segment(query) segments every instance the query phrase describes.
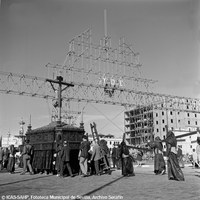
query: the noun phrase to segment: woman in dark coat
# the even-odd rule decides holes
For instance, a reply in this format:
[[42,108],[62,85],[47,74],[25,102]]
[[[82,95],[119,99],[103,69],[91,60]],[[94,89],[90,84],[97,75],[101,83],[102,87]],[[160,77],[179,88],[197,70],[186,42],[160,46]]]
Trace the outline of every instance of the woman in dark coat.
[[167,134],[166,139],[164,141],[166,142],[167,150],[166,155],[168,159],[167,163],[168,169],[168,179],[171,180],[184,181],[184,175],[179,165],[179,163],[177,157],[177,141],[175,136],[173,132],[172,131],[168,131]]
[[132,159],[130,155],[129,150],[125,142],[123,141],[121,144],[120,155],[122,167],[122,175],[125,176],[135,176],[134,171]]

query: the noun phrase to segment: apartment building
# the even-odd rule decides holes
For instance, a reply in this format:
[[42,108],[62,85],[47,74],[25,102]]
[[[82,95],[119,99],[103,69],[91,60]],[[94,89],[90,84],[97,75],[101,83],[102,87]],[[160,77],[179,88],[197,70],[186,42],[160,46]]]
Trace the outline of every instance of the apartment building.
[[135,145],[140,145],[150,139],[152,139],[158,136],[162,139],[165,139],[166,135],[166,124],[168,127],[168,129],[175,130],[180,132],[182,131],[187,132],[196,131],[199,126],[200,128],[200,113],[192,111],[192,110],[186,107],[183,111],[176,109],[171,109],[171,110],[163,108],[163,109],[159,108],[159,109],[153,106],[140,107],[132,110],[124,112],[124,119],[126,138],[129,143]]

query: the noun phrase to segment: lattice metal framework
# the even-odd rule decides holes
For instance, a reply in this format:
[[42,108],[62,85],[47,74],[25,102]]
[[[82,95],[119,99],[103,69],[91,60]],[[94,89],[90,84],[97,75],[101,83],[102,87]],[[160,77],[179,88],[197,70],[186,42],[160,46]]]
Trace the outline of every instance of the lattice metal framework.
[[84,101],[88,102],[109,104],[116,105],[120,105],[129,108],[139,107],[151,105],[154,105],[156,109],[183,110],[190,112],[199,112],[200,110],[199,99],[195,99],[170,95],[167,95],[150,92],[151,86],[156,81],[149,79],[142,78],[141,67],[139,60],[139,53],[132,49],[132,45],[128,45],[123,37],[119,40],[119,44],[117,48],[112,48],[111,43],[111,38],[107,36],[100,40],[99,44],[92,44],[91,30],[89,29],[72,39],[69,43],[69,50],[63,65],[57,65],[47,64],[48,71],[51,76],[62,75],[66,81],[75,85],[75,88],[71,88],[63,95],[68,99],[78,101]]
[[[157,109],[179,110],[189,112],[200,112],[200,99],[196,99],[156,93],[150,92],[149,88],[155,81],[143,78],[140,70],[141,66],[139,59],[139,54],[133,50],[131,45],[126,44],[125,39],[120,39],[118,48],[111,48],[111,38],[107,36],[100,40],[99,44],[92,44],[91,30],[87,30],[73,39],[69,43],[69,50],[63,65],[54,65],[50,63],[46,65],[48,72],[48,78],[56,78],[58,75],[63,77],[66,82],[74,84],[74,88],[69,88],[65,91],[63,91],[62,97],[63,101],[68,101],[87,102],[109,104],[114,105],[118,105],[133,109],[135,108],[152,105]],[[24,95],[55,100],[57,98],[55,93],[49,83],[43,78],[11,73],[0,72],[0,92],[10,94]]]
[[[128,90],[143,91],[147,91],[149,85],[155,81],[147,79],[142,78],[140,70],[141,66],[139,62],[139,54],[132,50],[131,46],[126,44],[124,38],[120,39],[118,48],[115,49],[111,47],[111,41],[110,37],[105,37],[100,40],[100,44],[93,44],[91,37],[91,30],[87,30],[80,35],[76,37],[69,42],[69,50],[65,61],[63,65],[55,65],[47,64],[48,70],[49,68],[49,73],[53,75],[57,74],[62,75],[67,82],[70,82],[76,85],[88,87],[101,88],[106,89],[103,92],[105,100],[109,101],[109,99],[115,103],[116,103],[115,96],[117,99],[122,96],[120,91]],[[96,96],[100,97],[100,102],[102,98],[97,93]],[[87,95],[89,99],[90,95]],[[105,98],[107,94],[108,98]]]

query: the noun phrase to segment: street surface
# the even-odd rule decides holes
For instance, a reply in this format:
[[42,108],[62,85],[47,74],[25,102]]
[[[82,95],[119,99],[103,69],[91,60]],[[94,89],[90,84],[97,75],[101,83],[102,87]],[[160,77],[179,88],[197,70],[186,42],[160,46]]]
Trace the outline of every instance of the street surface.
[[200,169],[193,169],[191,165],[187,165],[183,170],[185,177],[185,181],[183,182],[168,180],[167,175],[154,175],[153,170],[153,165],[144,165],[141,167],[135,167],[135,172],[136,176],[128,177],[123,177],[121,174],[121,170],[113,170],[111,175],[105,174],[101,176],[94,176],[84,177],[78,176],[72,177],[60,178],[54,175],[42,175],[38,174],[34,175],[20,175],[21,169],[17,169],[15,174],[10,174],[6,172],[0,173],[0,199],[73,199],[111,199],[115,200],[119,199],[128,200],[180,200],[200,200]]

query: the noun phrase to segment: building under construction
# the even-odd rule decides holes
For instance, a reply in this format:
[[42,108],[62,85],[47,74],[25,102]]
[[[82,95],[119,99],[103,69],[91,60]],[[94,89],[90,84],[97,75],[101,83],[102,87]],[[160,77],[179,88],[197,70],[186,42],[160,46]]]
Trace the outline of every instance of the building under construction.
[[125,112],[125,127],[126,133],[128,137],[126,138],[128,139],[130,144],[139,144],[143,142],[148,139],[152,138],[153,136],[153,110],[151,106],[146,106],[148,107],[144,107],[135,109],[128,111]]
[[196,131],[196,130],[200,125],[200,113],[196,107],[196,103],[195,99],[187,99],[185,98],[183,103],[185,103],[181,109],[176,109],[174,107],[170,109],[170,104],[166,105],[162,104],[159,107],[154,105],[140,107],[124,112],[125,128],[126,138],[129,143],[135,145],[140,145],[148,140],[158,136],[162,139],[165,139],[166,133],[166,126],[171,130],[188,131],[188,132],[192,131]]

